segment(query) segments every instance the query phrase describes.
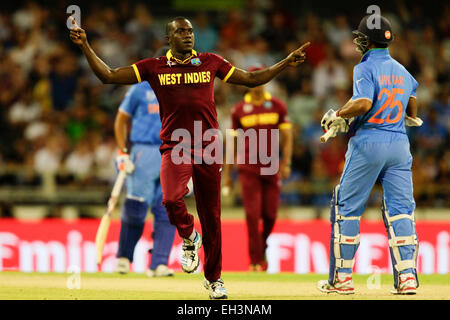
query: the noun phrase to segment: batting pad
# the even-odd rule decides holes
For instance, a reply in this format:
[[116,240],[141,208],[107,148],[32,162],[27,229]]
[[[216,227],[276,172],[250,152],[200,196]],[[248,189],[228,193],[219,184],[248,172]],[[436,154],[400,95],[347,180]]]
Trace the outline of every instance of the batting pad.
[[388,234],[390,251],[394,277],[394,288],[398,287],[400,273],[414,273],[418,285],[418,281],[416,267],[416,263],[418,251],[418,240],[415,225],[414,211],[410,214],[403,214],[391,215],[388,210],[385,201],[383,201],[382,210],[384,223]]
[[330,254],[329,282],[332,286],[335,282],[337,272],[351,273],[354,265],[354,258],[360,242],[360,216],[344,216],[339,213],[338,194],[340,185],[337,185],[334,189],[331,204],[330,216],[331,228]]

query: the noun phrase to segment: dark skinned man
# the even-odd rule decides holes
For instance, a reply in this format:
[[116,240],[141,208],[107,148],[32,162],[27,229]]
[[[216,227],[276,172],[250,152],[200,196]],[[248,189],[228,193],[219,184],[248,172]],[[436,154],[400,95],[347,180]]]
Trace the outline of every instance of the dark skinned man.
[[[180,143],[180,136],[174,137],[175,132],[189,133],[192,138],[197,124],[200,128],[202,134],[209,129],[218,129],[217,115],[214,100],[214,78],[218,77],[225,82],[250,87],[255,87],[268,82],[289,66],[296,67],[306,60],[304,49],[309,46],[308,42],[271,67],[256,71],[250,72],[236,68],[220,56],[209,53],[197,53],[194,49],[194,33],[192,25],[188,19],[178,16],[166,25],[167,39],[170,49],[163,57],[142,60],[130,66],[115,68],[111,68],[98,57],[88,43],[85,31],[77,26],[73,19],[74,26],[70,31],[70,39],[80,47],[94,73],[104,84],[132,84],[147,80],[154,90],[160,104],[160,114],[162,125],[160,136],[162,143],[160,149],[162,155],[161,172],[161,183],[163,194],[163,203],[167,210],[170,221],[177,229],[184,242],[181,263],[184,271],[190,273],[195,271],[199,264],[198,252],[203,242],[205,255],[204,267],[205,285],[211,299],[226,299],[228,295],[221,277],[222,263],[220,209],[221,164],[192,161],[199,147],[202,156],[207,146],[218,142],[218,138],[208,142],[197,141],[190,144],[191,152],[183,152],[182,158],[190,160],[177,163],[173,161],[177,147]],[[191,176],[194,183],[194,192],[203,238],[194,228],[194,217],[188,213],[183,197],[188,191],[186,186]]]

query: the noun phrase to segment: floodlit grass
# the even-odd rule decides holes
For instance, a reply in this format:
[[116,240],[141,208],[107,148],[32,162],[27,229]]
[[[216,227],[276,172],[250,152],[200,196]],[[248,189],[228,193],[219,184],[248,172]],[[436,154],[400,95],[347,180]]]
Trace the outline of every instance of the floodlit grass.
[[[107,273],[81,273],[80,275],[51,273],[28,273],[4,271],[0,273],[0,299],[5,300],[133,300],[203,300],[208,299],[208,293],[203,286],[203,274],[192,274],[176,273],[174,277],[168,278],[149,278],[142,274],[133,274],[123,275]],[[446,275],[419,275],[420,286],[417,295],[411,296],[396,296],[389,293],[392,286],[392,275],[371,276],[367,275],[354,275],[356,294],[348,296],[321,293],[315,287],[318,280],[326,279],[328,275],[283,273],[275,274],[238,272],[240,273],[224,272],[222,276],[231,300],[302,300],[335,299],[379,300],[402,299],[410,299],[431,300],[450,299],[450,277]],[[80,289],[76,289],[79,283]]]

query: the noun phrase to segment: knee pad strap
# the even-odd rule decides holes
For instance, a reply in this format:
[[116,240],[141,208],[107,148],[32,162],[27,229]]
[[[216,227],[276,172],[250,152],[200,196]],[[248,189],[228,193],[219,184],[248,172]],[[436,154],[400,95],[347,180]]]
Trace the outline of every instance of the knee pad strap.
[[341,258],[341,251],[340,245],[359,245],[360,241],[360,235],[352,236],[346,236],[340,233],[340,230],[338,221],[349,220],[360,220],[360,217],[351,217],[347,218],[339,215],[339,219],[336,219],[333,226],[334,232],[334,252],[336,260],[336,268],[353,268],[355,262],[354,258],[351,260],[345,260]]

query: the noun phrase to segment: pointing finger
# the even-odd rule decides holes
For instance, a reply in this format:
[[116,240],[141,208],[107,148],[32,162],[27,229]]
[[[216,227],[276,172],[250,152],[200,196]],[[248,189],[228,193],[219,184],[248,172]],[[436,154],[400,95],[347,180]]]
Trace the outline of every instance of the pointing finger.
[[70,19],[73,26],[73,29],[79,29],[79,27],[74,17],[72,16],[70,16],[69,19]]
[[302,51],[307,48],[312,44],[308,41],[308,42],[302,45],[302,46],[297,50]]

